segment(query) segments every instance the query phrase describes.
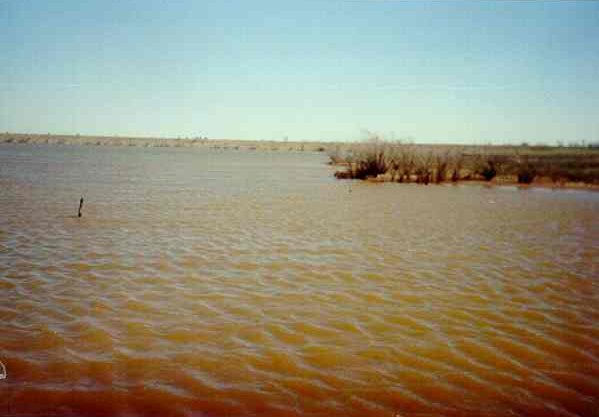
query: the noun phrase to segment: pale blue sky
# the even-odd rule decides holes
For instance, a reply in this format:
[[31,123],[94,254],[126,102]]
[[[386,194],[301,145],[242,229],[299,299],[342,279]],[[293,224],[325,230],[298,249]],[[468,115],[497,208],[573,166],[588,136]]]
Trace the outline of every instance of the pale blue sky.
[[311,140],[352,140],[362,138],[364,128],[395,138],[410,138],[417,142],[501,143],[599,141],[599,1],[333,1],[69,1],[0,0],[0,131],[152,136],[207,136],[217,138]]

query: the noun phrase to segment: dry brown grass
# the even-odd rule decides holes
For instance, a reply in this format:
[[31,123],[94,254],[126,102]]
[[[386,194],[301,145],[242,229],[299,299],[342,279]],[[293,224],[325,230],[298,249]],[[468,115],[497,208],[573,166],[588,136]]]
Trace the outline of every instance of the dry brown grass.
[[556,184],[574,182],[599,185],[599,148],[595,147],[499,146],[416,145],[385,141],[378,137],[373,137],[365,142],[337,148],[331,163],[346,166],[345,170],[338,171],[337,178],[361,179],[378,178],[379,180],[425,184],[470,180],[493,181],[497,178],[504,182],[528,184],[540,181],[550,181]]

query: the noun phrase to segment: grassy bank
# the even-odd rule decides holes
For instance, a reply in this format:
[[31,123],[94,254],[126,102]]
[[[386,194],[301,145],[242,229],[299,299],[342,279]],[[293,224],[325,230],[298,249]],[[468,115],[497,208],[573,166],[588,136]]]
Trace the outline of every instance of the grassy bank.
[[423,184],[466,181],[480,181],[527,184],[538,183],[561,185],[572,183],[599,185],[599,148],[593,146],[581,147],[515,146],[479,146],[417,145],[385,141],[376,136],[364,142],[329,152],[330,162],[341,167],[335,174],[336,178],[402,182]]

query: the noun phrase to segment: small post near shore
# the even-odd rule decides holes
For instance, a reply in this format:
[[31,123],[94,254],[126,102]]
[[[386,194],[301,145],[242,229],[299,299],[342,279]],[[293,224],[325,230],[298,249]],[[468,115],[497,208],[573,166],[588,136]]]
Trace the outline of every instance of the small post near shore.
[[84,201],[82,196],[80,199],[78,213],[78,217],[82,217],[82,213],[83,201]]

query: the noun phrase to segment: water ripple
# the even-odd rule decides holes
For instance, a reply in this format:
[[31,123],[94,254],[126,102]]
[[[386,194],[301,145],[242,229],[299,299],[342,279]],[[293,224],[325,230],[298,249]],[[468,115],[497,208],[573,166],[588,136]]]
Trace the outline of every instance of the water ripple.
[[[131,415],[417,416],[548,416],[599,416],[599,303],[597,259],[599,255],[599,196],[593,193],[543,192],[469,186],[448,187],[389,184],[352,184],[352,192],[333,179],[322,155],[236,153],[234,165],[226,152],[199,150],[0,146],[0,295],[0,359],[8,367],[9,379],[0,381],[0,415]],[[83,219],[72,215],[81,193],[87,196]]]

